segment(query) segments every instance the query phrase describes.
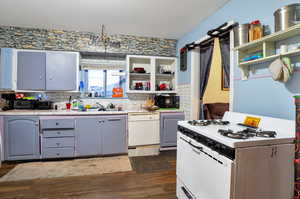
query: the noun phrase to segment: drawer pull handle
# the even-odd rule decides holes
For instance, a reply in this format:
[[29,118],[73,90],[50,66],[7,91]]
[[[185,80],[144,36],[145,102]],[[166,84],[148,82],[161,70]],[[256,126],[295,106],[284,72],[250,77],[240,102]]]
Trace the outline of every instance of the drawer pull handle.
[[56,133],[60,135],[61,133],[62,132],[58,132]]
[[61,153],[56,153],[57,156],[61,155],[59,154]]
[[60,125],[58,124],[60,123],[56,122],[56,126]]
[[108,119],[108,121],[121,121],[121,119]]
[[59,144],[61,143],[56,143],[57,146],[61,145]]

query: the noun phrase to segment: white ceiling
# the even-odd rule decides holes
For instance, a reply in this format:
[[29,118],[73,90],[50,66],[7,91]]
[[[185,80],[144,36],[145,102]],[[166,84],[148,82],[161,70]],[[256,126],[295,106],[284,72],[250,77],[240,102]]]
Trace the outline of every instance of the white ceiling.
[[178,39],[186,33],[190,31],[206,17],[210,15],[230,0],[0,0],[0,25],[6,25],[54,29],[74,30],[83,31],[100,32],[99,28],[101,24],[105,24],[109,34],[126,34],[144,36]]

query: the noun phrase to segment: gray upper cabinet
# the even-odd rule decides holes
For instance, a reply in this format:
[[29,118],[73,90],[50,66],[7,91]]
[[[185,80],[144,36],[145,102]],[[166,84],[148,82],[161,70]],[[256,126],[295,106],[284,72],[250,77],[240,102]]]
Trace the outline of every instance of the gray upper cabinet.
[[19,116],[21,117],[14,116],[9,117],[5,117],[4,143],[5,147],[5,160],[17,160],[36,159],[40,159],[39,128],[39,119],[36,117]]
[[101,117],[79,117],[81,118],[76,118],[76,131],[75,135],[76,139],[76,146],[75,144],[76,151],[76,155],[79,156],[89,156],[98,155],[102,154],[101,137],[101,127],[103,127],[104,119]]
[[79,55],[75,52],[61,52],[39,51],[35,51],[17,50],[17,90],[38,90],[45,91],[43,90],[52,91],[73,91],[77,90],[77,86],[78,84],[77,79],[79,67],[78,66],[78,59]]
[[120,116],[108,116],[105,121],[103,130],[102,135],[102,153],[105,155],[110,154],[114,154],[127,153],[128,146],[127,145],[127,133],[126,135],[127,129],[127,118],[124,114]]
[[66,52],[47,52],[46,63],[46,90],[53,90],[51,91],[59,90],[63,90],[67,91],[76,90],[77,88],[77,80],[78,60],[78,56],[76,53]]
[[176,146],[177,138],[177,125],[178,121],[183,120],[184,120],[184,113],[161,113],[160,130],[160,143],[161,147],[167,147]]
[[46,86],[45,76],[46,74],[46,53],[44,52],[21,51],[17,53],[17,89],[20,90],[45,90]]

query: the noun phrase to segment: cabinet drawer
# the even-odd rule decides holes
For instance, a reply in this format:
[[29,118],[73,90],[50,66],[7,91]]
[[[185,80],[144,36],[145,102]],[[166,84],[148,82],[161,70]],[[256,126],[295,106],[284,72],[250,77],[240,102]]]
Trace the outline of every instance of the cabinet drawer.
[[41,128],[44,129],[74,129],[75,127],[75,120],[73,119],[48,119],[44,120],[41,120]]
[[43,149],[44,147],[48,148],[63,147],[74,147],[75,145],[75,141],[74,137],[63,137],[61,138],[47,138],[43,139]]
[[44,130],[43,133],[43,137],[47,138],[60,137],[74,137],[75,135],[75,134],[74,130]]
[[42,154],[43,158],[59,158],[74,157],[74,148],[69,147],[67,148],[43,148]]

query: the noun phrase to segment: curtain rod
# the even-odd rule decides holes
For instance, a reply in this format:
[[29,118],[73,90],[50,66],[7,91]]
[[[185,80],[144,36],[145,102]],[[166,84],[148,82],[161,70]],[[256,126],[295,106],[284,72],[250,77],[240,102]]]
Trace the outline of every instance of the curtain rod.
[[228,24],[227,22],[214,29],[210,30],[207,32],[208,38],[207,38],[200,42],[199,41],[195,41],[191,43],[187,44],[183,47],[181,51],[188,51],[194,49],[198,47],[204,46],[208,44],[216,38],[219,37],[219,38],[225,35],[231,31],[234,27],[238,25],[238,23],[235,23],[228,26]]

